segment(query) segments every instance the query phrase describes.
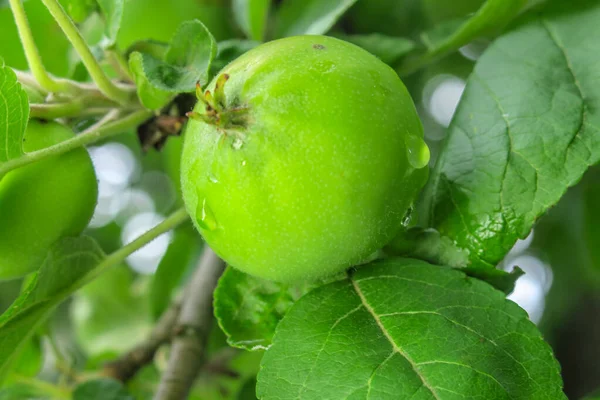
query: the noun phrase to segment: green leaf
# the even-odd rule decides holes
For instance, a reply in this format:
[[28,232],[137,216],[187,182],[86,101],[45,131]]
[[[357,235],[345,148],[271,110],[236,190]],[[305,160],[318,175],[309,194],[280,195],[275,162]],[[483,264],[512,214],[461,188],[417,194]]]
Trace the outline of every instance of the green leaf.
[[16,158],[20,157],[23,153],[22,143],[25,130],[27,125],[29,113],[29,108],[27,94],[21,87],[17,80],[16,74],[8,67],[0,65],[0,163]]
[[112,46],[115,44],[120,28],[124,6],[124,0],[96,0],[98,4],[105,22],[105,33],[108,40],[107,46]]
[[392,64],[396,62],[402,57],[407,54],[415,48],[415,45],[413,41],[402,37],[395,37],[387,36],[377,33],[366,35],[337,35],[341,39],[350,42],[359,46],[376,56],[384,62],[388,64]]
[[283,37],[307,34],[314,35],[318,35],[326,33],[336,22],[357,0],[286,0],[281,5],[276,14],[275,36],[279,38]]
[[[158,86],[164,86],[162,82],[172,76],[178,75],[178,71],[172,68],[160,60],[148,54],[144,54],[137,52],[133,52],[130,56],[129,61],[129,65],[136,87],[138,96],[143,106],[152,110],[161,108],[172,98],[177,95]],[[177,80],[176,76],[173,80]]]
[[173,97],[177,94],[187,92],[193,92],[198,81],[204,86],[208,81],[211,64],[216,54],[217,48],[215,40],[208,30],[200,21],[195,20],[182,23],[173,38],[169,47],[166,52],[164,61],[152,55],[134,52],[130,56],[129,63],[137,88],[139,98],[144,106],[151,109],[156,109],[162,107]]
[[462,272],[471,277],[479,279],[487,283],[508,295],[514,291],[517,280],[526,273],[517,265],[509,272],[497,268],[475,267],[467,267],[459,269]]
[[314,399],[333,398],[362,399],[366,398],[389,399],[409,398],[422,399],[504,399],[543,400],[564,399],[559,365],[553,357],[551,350],[525,312],[487,284],[467,277],[458,271],[408,259],[388,259],[363,267],[345,279],[314,290],[296,302],[278,326],[271,346],[264,356],[258,378],[257,394],[260,399]]
[[270,5],[270,0],[233,0],[233,13],[237,23],[248,38],[258,41],[262,41],[264,38],[267,21]]
[[430,178],[419,215],[427,216],[422,224],[436,229],[459,247],[468,251],[472,266],[495,266],[507,253],[517,240],[528,235],[535,221],[559,200],[568,188],[578,182],[587,168],[600,160],[600,113],[594,104],[600,100],[600,80],[593,65],[600,60],[600,42],[594,39],[600,35],[600,4],[590,0],[554,1],[541,13],[529,15],[511,32],[498,39],[482,56],[468,82],[460,103],[449,129],[449,135]]
[[588,254],[596,271],[600,271],[600,206],[600,171],[595,170],[590,180],[585,182],[584,191],[584,236]]
[[470,20],[470,17],[466,16],[443,22],[431,29],[421,34],[421,41],[429,52],[434,54],[440,51],[441,46],[451,38],[452,38],[455,33],[459,31],[462,26]]
[[96,0],[67,0],[60,2],[67,11],[70,17],[77,23],[81,23],[87,19],[95,10],[97,6]]
[[428,44],[430,55],[436,55],[455,50],[467,44],[475,38],[486,35],[507,25],[523,8],[527,4],[527,0],[487,0],[483,6],[471,17],[461,24],[454,32],[443,39],[438,35],[434,40],[431,33],[423,41]]
[[250,378],[244,385],[240,390],[240,391],[237,395],[236,399],[239,400],[255,400],[257,399],[256,394],[256,379],[254,378]]
[[153,277],[150,289],[150,299],[152,315],[156,318],[160,317],[170,304],[175,291],[180,284],[185,273],[191,264],[195,262],[201,252],[202,244],[200,237],[190,221],[174,230],[174,236]]
[[218,43],[218,51],[211,68],[211,74],[213,76],[228,64],[246,52],[258,46],[260,43],[255,41],[249,40],[232,39],[224,41]]
[[385,248],[385,252],[391,255],[408,257],[423,260],[438,265],[446,265],[455,268],[462,268],[468,265],[469,257],[469,253],[458,247],[447,237],[441,236],[435,229],[424,229],[415,227],[399,233]]
[[385,248],[385,254],[413,258],[426,261],[436,265],[449,266],[460,270],[469,276],[477,278],[508,294],[512,292],[518,278],[525,273],[517,267],[510,273],[503,270],[487,267],[469,266],[469,253],[463,249],[457,247],[448,237],[442,236],[436,230],[414,227],[398,234]]
[[112,379],[104,378],[84,382],[78,385],[74,390],[72,398],[74,400],[135,400],[132,396],[127,393],[121,382]]
[[94,240],[88,237],[62,239],[50,249],[47,257],[37,273],[23,292],[15,301],[0,317],[0,381],[2,380],[12,362],[27,341],[39,326],[43,323],[54,308],[82,285],[87,274],[91,272],[105,256]]
[[[46,388],[50,387],[54,389],[53,385],[49,384],[44,385],[45,382],[39,381],[35,379],[31,379],[30,381],[13,383],[10,383],[0,388],[0,400],[13,400],[17,399],[30,400],[52,400],[52,394],[47,392]],[[43,383],[40,386],[39,383]]]
[[227,336],[229,345],[253,351],[264,349],[270,345],[276,326],[296,300],[313,288],[320,285],[316,283],[307,283],[295,285],[290,285],[273,282],[251,276],[229,266],[220,279],[215,291],[214,312],[221,328]]
[[[416,29],[422,27],[425,23],[423,12],[423,0],[358,0],[348,11],[344,16],[342,23],[342,27],[350,27],[352,32],[357,34],[378,33],[391,36],[413,36]],[[456,0],[448,4],[456,8]]]
[[37,375],[42,367],[43,360],[42,345],[40,335],[35,335],[23,345],[18,355],[16,358],[11,372],[19,374],[19,375],[28,377]]
[[422,4],[422,10],[429,24],[434,25],[450,20],[474,14],[484,4],[486,0],[457,0],[450,2],[446,0],[419,0]]
[[142,40],[134,43],[129,47],[125,53],[125,56],[128,57],[134,52],[138,52],[150,55],[158,59],[163,60],[169,47],[168,43],[152,40]]
[[404,76],[413,73],[424,65],[440,57],[457,50],[463,46],[478,38],[497,34],[521,12],[527,4],[528,0],[487,0],[476,13],[471,16],[460,17],[441,23],[429,31],[422,34],[421,40],[427,49],[422,54],[407,58],[398,69],[399,75]]
[[203,84],[207,82],[210,66],[216,54],[217,48],[216,41],[206,26],[201,22],[197,20],[182,23],[175,34],[166,53],[165,60],[168,64],[192,70],[193,77],[188,78],[187,87],[189,91],[194,91],[196,82],[199,81]]

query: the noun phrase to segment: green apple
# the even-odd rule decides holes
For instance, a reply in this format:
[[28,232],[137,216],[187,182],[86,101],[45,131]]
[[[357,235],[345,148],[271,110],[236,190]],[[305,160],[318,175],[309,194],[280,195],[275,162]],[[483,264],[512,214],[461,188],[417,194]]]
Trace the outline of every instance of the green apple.
[[[50,246],[62,237],[79,235],[87,225],[92,216],[97,199],[97,183],[92,163],[87,151],[82,148],[31,164],[10,172],[0,180],[0,279],[10,279],[20,277],[37,269],[43,261]],[[28,152],[39,150],[73,137],[73,132],[67,127],[55,122],[44,122],[30,119],[24,138],[24,150]]]
[[207,243],[229,264],[252,275],[278,281],[294,281],[325,276],[355,265],[389,242],[402,227],[403,218],[427,179],[429,152],[423,140],[423,130],[410,96],[394,70],[361,48],[335,38],[319,36],[297,36],[266,43],[246,53],[224,68],[204,93],[198,93],[199,100],[186,128],[181,169],[183,198],[190,215]]

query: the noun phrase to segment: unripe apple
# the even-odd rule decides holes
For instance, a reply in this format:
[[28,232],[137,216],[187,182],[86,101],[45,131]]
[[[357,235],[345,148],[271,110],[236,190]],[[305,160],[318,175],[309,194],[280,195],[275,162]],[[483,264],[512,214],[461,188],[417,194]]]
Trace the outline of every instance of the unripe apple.
[[298,36],[266,43],[248,52],[224,68],[204,92],[199,91],[197,104],[186,129],[181,172],[183,198],[190,215],[207,243],[229,264],[250,274],[277,281],[292,281],[315,278],[334,273],[357,264],[391,240],[401,227],[406,213],[424,184],[428,174],[429,151],[423,140],[423,130],[410,95],[394,70],[361,48],[335,38],[319,36]]

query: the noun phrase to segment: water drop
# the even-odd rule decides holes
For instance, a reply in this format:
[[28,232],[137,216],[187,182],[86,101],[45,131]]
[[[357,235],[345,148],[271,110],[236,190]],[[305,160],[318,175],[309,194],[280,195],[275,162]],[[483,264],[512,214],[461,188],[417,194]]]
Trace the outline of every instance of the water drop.
[[240,138],[236,138],[233,143],[232,146],[235,150],[239,150],[243,146],[243,142]]
[[245,167],[247,163],[246,159],[245,161],[244,159],[241,164],[244,168]]
[[406,148],[408,161],[413,168],[420,169],[424,167],[429,163],[430,157],[430,153],[429,149],[427,145],[421,137],[414,135],[408,135],[405,139]]
[[413,214],[413,207],[411,206],[406,212],[402,220],[402,225],[406,227],[408,227],[411,222]]
[[208,174],[208,178],[210,182],[215,184],[219,183],[219,181],[217,177],[212,173],[212,172]]
[[210,231],[216,230],[218,226],[217,221],[215,217],[213,212],[207,203],[207,199],[199,196],[198,206],[196,213],[197,222],[200,228]]

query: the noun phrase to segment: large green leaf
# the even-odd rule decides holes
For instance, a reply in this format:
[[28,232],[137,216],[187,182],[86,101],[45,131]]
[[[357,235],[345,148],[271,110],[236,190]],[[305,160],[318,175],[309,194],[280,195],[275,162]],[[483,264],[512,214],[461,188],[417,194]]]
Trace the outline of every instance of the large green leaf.
[[15,73],[8,67],[4,66],[0,60],[0,164],[11,159],[20,157],[23,153],[22,143],[25,130],[27,125],[29,113],[28,97],[26,93],[18,82]]
[[307,34],[317,35],[326,33],[335,23],[357,0],[286,0],[281,5],[276,14],[275,37],[282,37]]
[[88,237],[67,238],[60,241],[51,248],[44,262],[24,291],[15,301],[0,317],[0,381],[2,380],[14,358],[18,355],[22,347],[49,315],[54,308],[82,285],[86,277],[98,264],[105,256],[94,240]]
[[551,350],[525,312],[490,286],[454,270],[411,259],[389,259],[361,268],[342,281],[335,282],[312,291],[296,302],[278,326],[271,346],[264,356],[258,378],[257,394],[260,399],[410,399],[504,399],[543,400],[564,399],[559,365],[553,357]]
[[250,40],[231,39],[224,41],[218,43],[218,51],[211,67],[211,75],[214,75],[228,64],[246,52],[256,47],[260,44],[259,42]]
[[592,0],[577,0],[566,2],[555,0],[542,12],[528,16],[512,31],[497,40],[481,57],[468,81],[464,94],[449,129],[449,135],[431,176],[420,212],[425,218],[422,224],[435,228],[458,246],[468,250],[472,266],[492,267],[503,258],[518,238],[524,238],[530,231],[536,219],[557,202],[567,189],[578,181],[586,170],[600,159],[600,113],[595,105],[600,99],[600,69],[594,67],[600,62],[600,24],[600,3]]
[[270,5],[270,0],[233,0],[233,13],[237,23],[244,32],[248,38],[258,41],[262,41],[264,37]]

